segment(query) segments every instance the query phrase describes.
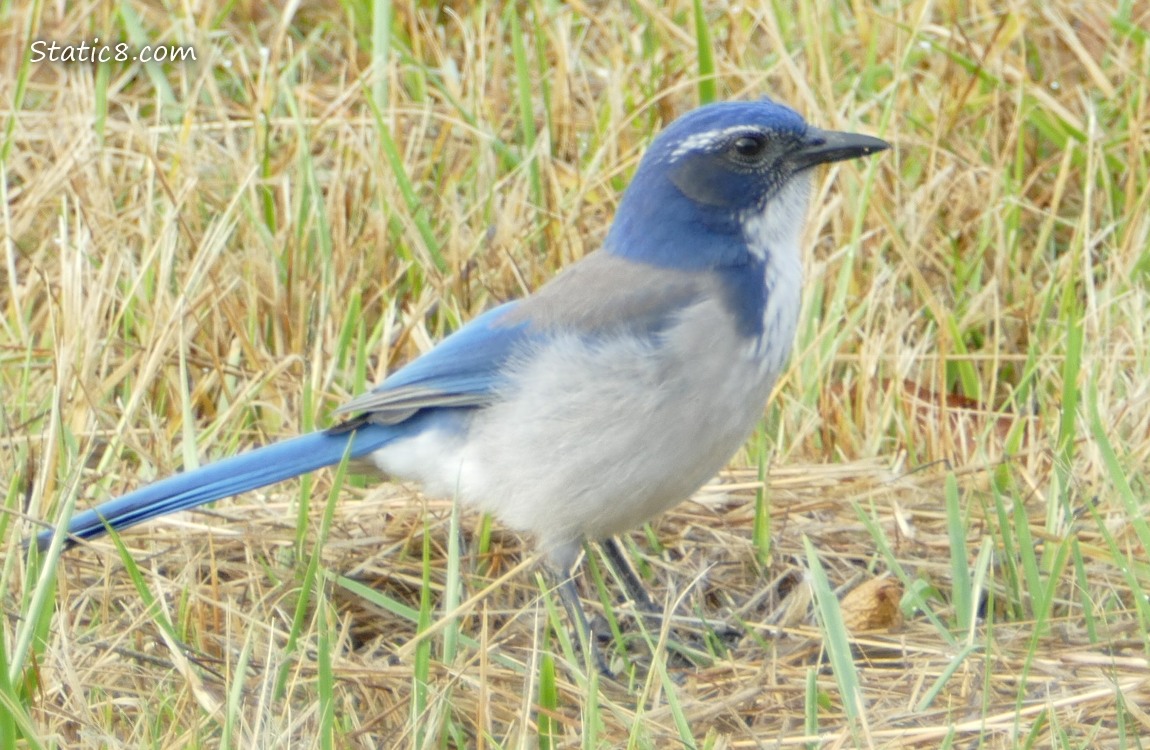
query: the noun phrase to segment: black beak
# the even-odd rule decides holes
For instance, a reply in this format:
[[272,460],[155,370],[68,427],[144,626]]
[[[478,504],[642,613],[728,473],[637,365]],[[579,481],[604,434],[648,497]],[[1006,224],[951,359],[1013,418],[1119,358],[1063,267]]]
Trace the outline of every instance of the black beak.
[[820,164],[852,159],[867,156],[889,148],[890,144],[878,138],[856,133],[822,130],[809,126],[803,139],[796,149],[785,157],[796,173]]

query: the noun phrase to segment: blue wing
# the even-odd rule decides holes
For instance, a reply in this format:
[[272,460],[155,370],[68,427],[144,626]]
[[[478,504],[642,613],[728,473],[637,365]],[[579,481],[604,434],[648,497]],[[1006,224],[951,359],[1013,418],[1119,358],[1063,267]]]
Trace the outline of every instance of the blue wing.
[[479,316],[446,338],[434,348],[394,373],[372,390],[357,397],[340,407],[337,413],[370,413],[370,422],[378,424],[397,424],[407,419],[420,409],[432,407],[474,407],[489,404],[494,391],[500,382],[503,364],[519,346],[532,336],[527,322],[508,322],[509,316],[521,302],[516,301],[501,305]]

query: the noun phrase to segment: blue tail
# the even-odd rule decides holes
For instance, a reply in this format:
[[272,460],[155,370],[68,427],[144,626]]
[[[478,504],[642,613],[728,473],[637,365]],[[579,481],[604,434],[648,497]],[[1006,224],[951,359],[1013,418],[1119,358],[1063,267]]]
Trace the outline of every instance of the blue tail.
[[[174,475],[73,516],[67,532],[74,539],[89,539],[105,533],[108,528],[119,530],[165,514],[198,506],[208,502],[265,486],[327,466],[339,464],[347,453],[349,458],[361,458],[403,434],[403,430],[394,426],[363,424],[352,430],[320,431],[266,446],[190,471]],[[54,532],[49,530],[38,534],[37,543],[42,550],[49,544]]]

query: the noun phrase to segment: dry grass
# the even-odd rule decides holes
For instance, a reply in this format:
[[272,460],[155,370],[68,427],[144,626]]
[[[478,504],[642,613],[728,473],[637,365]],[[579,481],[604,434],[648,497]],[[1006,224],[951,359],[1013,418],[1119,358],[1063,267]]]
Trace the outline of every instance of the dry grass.
[[[492,303],[527,291],[597,246],[641,149],[664,122],[698,103],[700,60],[691,4],[529,4],[521,16],[467,5],[394,8],[389,50],[373,45],[369,3],[135,5],[101,2],[0,7],[0,180],[4,261],[0,342],[7,506],[0,518],[5,619],[0,644],[0,747],[312,747],[1141,747],[1150,730],[1150,564],[1145,467],[1150,460],[1150,20],[1139,2],[1020,1],[993,12],[986,4],[910,2],[822,9],[716,6],[705,11],[720,97],[778,96],[819,125],[878,132],[897,146],[878,160],[828,172],[812,204],[804,322],[791,368],[739,467],[628,541],[657,598],[684,615],[737,622],[745,635],[725,648],[704,628],[710,664],[691,667],[621,613],[631,659],[618,683],[586,677],[524,542],[465,515],[463,553],[453,551],[451,506],[400,486],[337,485],[330,528],[321,523],[332,471],[155,523],[123,536],[130,556],[105,540],[51,561],[44,575],[17,552],[34,525],[182,467],[323,424],[330,409]],[[817,584],[821,569],[840,594],[882,574],[903,589],[901,624],[852,637],[853,670],[831,659],[841,638]],[[192,44],[199,62],[156,66],[28,63],[31,39],[76,43],[96,37],[134,44]],[[619,589],[587,584],[588,600]],[[771,464],[765,489],[755,465]]]

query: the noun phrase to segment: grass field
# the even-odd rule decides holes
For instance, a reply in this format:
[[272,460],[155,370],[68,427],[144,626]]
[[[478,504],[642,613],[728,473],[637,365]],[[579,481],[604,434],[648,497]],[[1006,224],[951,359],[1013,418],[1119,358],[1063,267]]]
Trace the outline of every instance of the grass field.
[[[553,2],[395,6],[362,0],[261,3],[9,2],[0,2],[0,338],[2,413],[0,748],[692,747],[1147,748],[1150,738],[1150,194],[1150,6],[1138,0],[748,4]],[[661,632],[644,631],[594,548],[584,563],[587,604],[621,633],[609,648],[619,679],[589,674],[528,541],[414,488],[325,471],[30,562],[20,544],[42,524],[176,470],[330,423],[333,408],[494,303],[526,293],[598,245],[643,148],[666,122],[703,101],[769,95],[790,103],[818,126],[874,133],[893,142],[889,153],[820,172],[809,218],[804,306],[796,351],[754,438],[712,486],[624,541],[656,598],[676,615]],[[32,61],[35,40],[74,46],[98,38],[136,53],[148,45],[188,45],[196,61],[103,64]],[[737,625],[743,636],[723,639],[719,621]]]

